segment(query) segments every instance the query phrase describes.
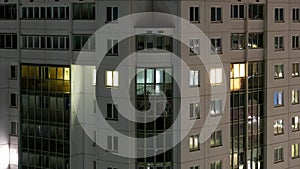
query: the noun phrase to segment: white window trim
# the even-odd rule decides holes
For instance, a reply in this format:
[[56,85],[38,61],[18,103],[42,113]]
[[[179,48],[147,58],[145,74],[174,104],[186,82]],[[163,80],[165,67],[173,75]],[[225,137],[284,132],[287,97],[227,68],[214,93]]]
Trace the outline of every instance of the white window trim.
[[[221,85],[223,82],[223,72],[222,68],[212,68],[211,67],[209,76],[210,80],[210,84],[213,86],[217,85]],[[217,77],[218,74],[220,77]]]
[[193,70],[189,70],[189,86],[192,87],[199,87],[200,85],[200,71],[198,70],[191,69]]
[[[111,135],[107,136],[107,151],[112,152],[118,152],[118,145],[119,145],[118,140],[118,136],[109,136]],[[109,146],[109,142],[110,140],[108,139],[111,139],[111,149]],[[115,141],[117,144],[117,145],[115,145]]]
[[[106,70],[105,73],[105,79],[106,77],[105,82],[106,89],[107,88],[118,88],[119,86],[119,72],[115,70]],[[111,82],[109,81],[108,80],[108,76],[110,76],[110,74],[107,73],[111,72]],[[116,76],[118,77],[115,77]]]

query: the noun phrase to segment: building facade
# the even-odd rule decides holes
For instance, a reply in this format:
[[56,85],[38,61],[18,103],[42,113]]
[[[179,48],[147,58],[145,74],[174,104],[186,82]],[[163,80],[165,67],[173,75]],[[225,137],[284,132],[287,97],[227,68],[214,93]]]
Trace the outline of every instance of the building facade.
[[[51,168],[56,169],[81,168],[122,169],[127,168],[150,169],[208,169],[237,169],[284,168],[295,169],[300,167],[300,139],[299,130],[300,102],[299,98],[300,82],[299,66],[300,60],[300,2],[293,0],[171,0],[127,0],[106,1],[102,0],[55,0],[51,1],[39,0],[2,0],[0,4],[0,98],[0,168]],[[121,27],[123,18],[131,14],[141,14],[151,12],[169,14],[181,18],[203,32],[207,39],[203,40],[201,35],[191,33],[179,20],[166,20],[155,14],[133,19],[129,27]],[[109,131],[109,128],[98,126],[104,122],[123,135],[134,138],[150,138],[154,136],[162,135],[162,140],[158,140],[124,143],[120,136]],[[215,118],[220,120],[217,126],[207,139],[202,139],[202,133],[209,133],[212,126],[205,123],[207,118]],[[127,144],[135,151],[139,158],[120,156]],[[173,143],[186,130],[185,123],[192,123],[192,127],[178,144]],[[97,34],[98,29],[111,25],[121,28],[108,30],[104,33]],[[105,57],[99,65],[94,63],[103,51]],[[125,117],[126,113],[139,120],[136,124]],[[186,120],[173,127],[177,118]],[[220,58],[222,66],[212,62],[216,58]],[[200,60],[199,56],[208,59],[208,64]],[[122,33],[131,35],[124,39]],[[104,118],[99,120],[99,111]],[[127,108],[130,102],[134,108]],[[117,67],[125,61],[125,66]],[[85,59],[79,62],[82,54]]]

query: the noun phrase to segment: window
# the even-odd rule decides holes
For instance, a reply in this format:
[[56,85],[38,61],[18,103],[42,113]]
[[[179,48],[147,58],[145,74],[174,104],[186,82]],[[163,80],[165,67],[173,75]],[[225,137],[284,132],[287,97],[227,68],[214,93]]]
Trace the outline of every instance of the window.
[[117,87],[119,86],[119,82],[118,71],[106,71],[106,87]]
[[259,48],[263,48],[263,33],[249,33],[248,46],[248,47],[252,49]]
[[193,166],[191,167],[189,168],[191,169],[199,169],[199,166]]
[[280,120],[275,120],[274,123],[274,134],[277,135],[285,133],[284,132],[284,124],[283,119],[278,119]]
[[296,116],[292,118],[292,131],[299,131],[300,127],[299,129],[299,118],[300,117]]
[[199,39],[190,39],[190,54],[200,54],[200,50]]
[[210,114],[213,116],[217,116],[222,114],[222,100],[220,99],[216,99],[218,100],[211,100],[210,103]]
[[146,50],[144,49],[151,50],[163,50],[172,51],[173,40],[172,37],[165,36],[159,35],[152,35],[146,34],[148,35],[137,35],[136,38],[136,49],[137,51],[142,50]]
[[280,162],[284,161],[284,156],[283,155],[284,151],[283,153],[283,147],[278,147],[280,148],[275,148],[274,151],[274,163]]
[[69,7],[67,6],[58,6],[54,7],[22,7],[22,14],[21,18],[24,19],[69,19]]
[[293,22],[300,22],[300,15],[299,17],[300,13],[300,9],[298,8],[293,8],[292,18]]
[[261,4],[250,4],[249,7],[249,11],[248,9],[249,15],[249,19],[256,20],[260,20],[264,18],[263,13],[263,5]]
[[118,40],[108,39],[107,42],[107,52],[108,50],[107,54],[110,55],[118,55]]
[[107,119],[113,119],[117,120],[118,118],[118,112],[117,105],[113,104],[107,104]]
[[299,45],[299,36],[298,35],[296,36],[292,36],[292,49],[295,49],[293,50],[298,49],[300,48]]
[[60,35],[60,36],[53,35],[41,36],[30,36],[24,35],[20,38],[22,38],[22,48],[25,49],[56,49],[65,50],[69,49],[69,37]]
[[274,106],[276,107],[283,106],[283,92],[281,91],[277,92],[274,92]]
[[16,49],[17,47],[17,35],[15,34],[0,34],[0,49]]
[[118,7],[107,7],[106,10],[107,14],[106,12],[106,22],[110,22],[115,21],[118,19]]
[[275,8],[274,18],[275,16],[274,20],[275,18],[275,22],[284,22],[284,9],[282,8]]
[[300,75],[299,72],[299,63],[292,63],[292,77],[298,77]]
[[231,34],[231,49],[236,50],[240,50],[245,49],[245,34],[241,33],[237,34],[238,33],[235,33]]
[[190,106],[190,119],[193,119],[200,118],[200,110],[199,103],[191,103]]
[[192,22],[199,22],[199,7],[197,6],[193,6],[189,8],[189,12],[190,16],[189,14],[189,20]]
[[220,160],[216,161],[214,161],[210,163],[210,169],[222,169],[222,161]]
[[221,7],[211,7],[211,21],[214,22],[222,22],[222,12]]
[[212,38],[211,41],[211,52],[214,53],[222,53],[222,47],[221,38]]
[[277,36],[275,37],[274,46],[275,50],[284,50],[284,47],[283,36]]
[[222,144],[222,131],[220,130],[221,131],[216,131],[211,135],[210,146],[213,147],[221,146]]
[[292,90],[292,104],[299,104],[299,90],[295,89],[296,90]]
[[194,87],[199,86],[199,78],[200,80],[199,75],[199,70],[190,70],[189,79],[189,86]]
[[95,4],[93,3],[74,3],[73,6],[73,19],[82,20],[94,20],[95,18]]
[[210,70],[210,81],[211,85],[215,85],[222,84],[222,68],[214,68]]
[[0,20],[15,20],[17,17],[17,5],[15,4],[9,4],[3,5],[5,4],[0,4]]
[[93,169],[97,169],[97,165],[96,161],[93,161]]
[[10,79],[16,79],[18,74],[17,69],[17,65],[10,65],[9,74]]
[[274,77],[275,79],[280,78],[284,78],[284,64],[280,64],[278,65],[274,65]]
[[16,136],[18,135],[18,123],[14,121],[11,121],[10,124],[10,134]]
[[17,100],[18,98],[16,93],[11,93],[10,96],[10,106],[13,107],[17,107],[18,105],[18,101]]
[[95,50],[95,36],[93,35],[74,35],[73,38],[73,46],[74,50],[80,50],[91,51]]
[[244,5],[240,4],[235,4],[237,5],[231,5],[231,18],[234,19],[244,19],[244,13],[245,15],[244,8],[245,8]]
[[299,158],[299,144],[292,144],[291,147],[291,157],[294,158]]
[[118,137],[116,136],[107,136],[107,151],[119,152],[118,151]]
[[194,136],[189,136],[189,150],[192,151],[196,151],[200,149],[199,142],[199,135],[192,135]]

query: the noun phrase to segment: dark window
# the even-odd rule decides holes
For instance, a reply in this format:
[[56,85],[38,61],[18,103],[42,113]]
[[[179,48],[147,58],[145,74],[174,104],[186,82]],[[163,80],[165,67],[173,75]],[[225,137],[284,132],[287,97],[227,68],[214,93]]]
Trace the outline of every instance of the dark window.
[[13,93],[11,93],[10,96],[10,106],[13,107],[17,107],[17,94]]
[[263,48],[263,33],[249,33],[248,46],[248,47],[252,49],[259,48]]
[[282,8],[275,8],[274,16],[275,18],[275,22],[284,22],[284,9]]
[[106,22],[110,22],[118,19],[118,7],[107,7],[106,10]]
[[0,5],[0,19],[5,19],[9,20],[16,19],[17,14],[17,10],[15,9],[17,9],[15,4],[8,4],[6,5]]
[[10,65],[10,78],[14,78],[13,79],[17,78],[17,66],[15,65]]
[[192,6],[194,7],[190,7],[189,10],[190,10],[189,13],[190,13],[189,20],[192,22],[199,22],[199,7],[197,6]]
[[73,5],[73,19],[84,19],[91,20],[95,19],[95,4],[93,3],[77,3]]
[[249,7],[249,11],[248,9],[249,15],[249,19],[255,19],[253,20],[259,19],[263,19],[263,8],[264,6],[260,4],[250,4]]
[[214,22],[221,22],[222,20],[222,12],[221,7],[212,7],[211,10],[211,21]]
[[244,7],[245,9],[244,5],[231,5],[231,18],[238,19],[244,19],[245,12],[244,11]]

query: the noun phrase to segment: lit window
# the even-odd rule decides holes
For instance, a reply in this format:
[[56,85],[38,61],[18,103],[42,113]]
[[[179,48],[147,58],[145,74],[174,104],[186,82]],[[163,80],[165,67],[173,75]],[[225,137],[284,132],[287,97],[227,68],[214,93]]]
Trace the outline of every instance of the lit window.
[[275,148],[274,151],[274,163],[276,163],[284,161],[284,156],[283,155],[284,151],[283,153],[283,147],[278,147],[280,148]]
[[299,90],[292,90],[292,104],[299,104]]
[[274,46],[275,50],[284,50],[284,45],[283,36],[277,36],[275,37]]
[[236,50],[240,50],[245,49],[245,34],[241,33],[240,34],[234,33],[232,34],[231,35],[231,49]]
[[89,20],[94,20],[95,18],[95,3],[74,3],[73,6],[73,19],[76,20],[84,20],[82,19]]
[[222,68],[213,68],[215,69],[211,69],[210,72],[210,81],[211,85],[215,85],[222,84]]
[[199,103],[191,103],[190,106],[190,119],[193,119],[201,117],[200,116],[200,110]]
[[117,120],[118,118],[118,112],[117,105],[113,104],[107,104],[107,119],[113,119]]
[[108,39],[107,42],[107,52],[108,50],[107,54],[110,55],[118,55],[118,40]]
[[242,82],[244,81],[241,79],[245,78],[245,64],[231,64],[230,67],[230,90],[233,91],[239,91],[237,90],[244,89],[245,87],[245,86]]
[[284,124],[283,119],[278,119],[280,120],[275,120],[274,123],[274,134],[276,135],[285,133],[284,132]]
[[299,144],[292,144],[291,147],[291,157],[294,158],[299,158]]
[[213,147],[221,146],[222,144],[222,132],[221,130],[219,131],[215,131],[211,136],[210,142],[210,146]]
[[189,150],[192,151],[196,151],[200,149],[199,142],[199,135],[192,135],[194,136],[190,136],[189,139]]
[[16,93],[11,93],[10,96],[10,106],[13,107],[17,107],[18,105],[18,101],[17,100],[18,98]]
[[118,137],[116,136],[107,136],[107,151],[119,152],[118,151]]
[[299,118],[300,117],[296,116],[292,118],[292,125],[291,128],[292,126],[292,131],[299,131]]
[[220,160],[216,160],[218,161],[214,161],[210,163],[210,169],[222,169],[222,161]]
[[274,92],[274,105],[275,107],[282,106],[283,106],[283,92],[281,91],[277,91],[279,92]]
[[274,65],[274,77],[275,79],[280,78],[284,78],[284,64],[280,64],[278,65]]
[[221,38],[212,38],[211,41],[211,52],[214,53],[222,53],[222,47]]
[[234,19],[244,19],[244,15],[245,13],[244,9],[244,5],[240,4],[235,4],[237,5],[231,5],[231,18]]
[[107,7],[106,10],[107,14],[106,12],[106,22],[110,22],[115,21],[118,19],[118,7]]
[[189,86],[199,86],[199,70],[190,70],[189,79]]
[[210,114],[213,116],[217,116],[222,114],[222,100],[220,99],[216,99],[218,100],[211,100],[210,103]]
[[284,22],[284,9],[282,8],[275,8],[275,14],[274,12],[275,19],[274,17],[275,21],[276,22]]
[[118,87],[119,85],[119,78],[118,71],[106,71],[106,87]]
[[10,126],[10,134],[15,136],[18,135],[18,123],[14,121],[11,121]]
[[199,22],[199,7],[197,6],[192,6],[194,7],[190,7],[189,10],[190,10],[189,13],[190,13],[189,20],[192,22]]
[[97,71],[95,67],[92,69],[92,85],[96,85],[97,77]]
[[293,8],[293,12],[292,16],[293,14],[292,18],[293,22],[300,22],[300,9],[298,8]]
[[190,39],[190,54],[200,54],[200,48],[199,39]]
[[293,50],[298,49],[300,48],[299,43],[299,36],[298,35],[296,36],[292,36],[292,49],[295,49]]
[[222,22],[222,11],[221,7],[211,7],[211,21],[214,22]]
[[249,33],[248,43],[248,47],[252,49],[259,48],[263,48],[263,33]]
[[9,77],[12,79],[16,79],[17,77],[18,72],[17,71],[17,65],[10,65],[9,73]]
[[299,70],[299,63],[292,63],[292,77],[298,77],[300,75]]
[[248,10],[249,14],[249,19],[256,20],[263,19],[264,15],[263,17],[263,5],[261,4],[249,4],[249,12]]

